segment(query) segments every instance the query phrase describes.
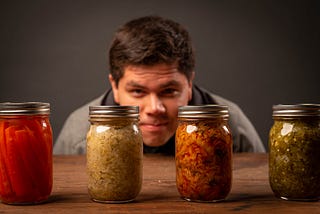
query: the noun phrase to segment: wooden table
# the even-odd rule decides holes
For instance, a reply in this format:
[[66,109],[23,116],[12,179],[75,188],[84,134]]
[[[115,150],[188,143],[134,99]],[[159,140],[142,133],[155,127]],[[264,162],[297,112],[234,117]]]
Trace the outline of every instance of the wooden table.
[[135,201],[131,203],[121,204],[109,204],[97,203],[90,200],[87,193],[87,188],[86,161],[85,156],[54,156],[54,185],[51,197],[47,203],[38,205],[18,206],[0,204],[0,213],[74,213],[268,213],[315,213],[320,213],[320,202],[301,202],[285,201],[274,197],[269,185],[268,178],[268,169],[267,154],[256,154],[247,153],[234,155],[233,185],[230,193],[225,201],[217,203],[204,203],[188,202],[181,199],[176,188],[175,181],[175,165],[173,157],[157,155],[145,155],[144,160],[144,178],[141,192]]

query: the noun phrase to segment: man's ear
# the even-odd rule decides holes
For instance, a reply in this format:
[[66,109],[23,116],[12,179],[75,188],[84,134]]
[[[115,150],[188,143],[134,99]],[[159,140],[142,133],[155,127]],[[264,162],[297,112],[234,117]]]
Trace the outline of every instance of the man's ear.
[[109,81],[111,85],[114,97],[115,102],[118,103],[119,103],[119,97],[118,92],[119,94],[118,88],[116,82],[113,78],[111,74],[109,74]]

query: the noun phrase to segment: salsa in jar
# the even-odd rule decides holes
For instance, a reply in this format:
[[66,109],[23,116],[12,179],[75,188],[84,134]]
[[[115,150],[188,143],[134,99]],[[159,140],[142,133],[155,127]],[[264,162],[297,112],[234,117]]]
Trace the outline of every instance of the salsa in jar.
[[48,199],[51,193],[53,180],[52,169],[52,131],[49,119],[50,106],[48,103],[30,102],[25,103],[0,103],[0,199],[3,203],[10,204],[33,204],[40,203]]
[[298,105],[277,105],[273,106],[273,113],[274,123],[270,130],[269,139],[269,147],[270,151],[269,158],[269,182],[275,196],[287,200],[297,200],[308,201],[319,200],[320,196],[320,105],[310,104],[300,104]]
[[228,123],[228,111],[227,106],[209,105],[203,106],[185,106],[179,108],[178,119],[179,123],[176,132],[176,152],[175,156],[176,166],[176,182],[177,188],[182,198],[189,201],[210,202],[220,201],[225,199],[231,190],[232,176],[232,146],[233,144],[232,137]]

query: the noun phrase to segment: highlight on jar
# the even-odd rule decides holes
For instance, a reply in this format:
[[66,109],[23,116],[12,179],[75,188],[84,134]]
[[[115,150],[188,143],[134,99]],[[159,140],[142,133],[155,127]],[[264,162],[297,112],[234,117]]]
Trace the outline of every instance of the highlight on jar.
[[203,106],[184,106],[179,108],[178,115],[178,127],[176,131],[176,153],[175,157],[176,163],[176,185],[181,197],[187,201],[202,202],[216,202],[225,200],[231,190],[232,180],[232,148],[233,142],[228,121],[229,114],[227,106],[215,105],[205,105]]
[[52,191],[53,177],[52,173],[53,168],[52,157],[52,131],[49,119],[50,107],[49,103],[34,102],[14,103],[0,103],[0,199],[2,203],[9,204],[38,204],[47,201]]
[[272,190],[275,196],[284,200],[305,201],[318,201],[320,198],[320,116],[320,104],[298,104],[296,105],[273,105],[273,117],[274,123],[270,130],[269,137],[269,182]]

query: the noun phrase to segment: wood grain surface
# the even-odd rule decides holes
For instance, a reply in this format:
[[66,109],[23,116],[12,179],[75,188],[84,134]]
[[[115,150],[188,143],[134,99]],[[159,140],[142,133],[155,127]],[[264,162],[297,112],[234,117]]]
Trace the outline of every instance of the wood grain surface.
[[285,201],[274,197],[269,185],[268,178],[268,154],[260,154],[244,153],[233,155],[233,183],[231,191],[226,200],[218,203],[206,203],[188,202],[180,198],[175,183],[175,168],[174,157],[158,155],[144,155],[144,176],[142,190],[134,202],[123,204],[106,204],[94,202],[88,197],[87,190],[86,160],[85,156],[54,156],[54,184],[51,196],[47,202],[39,205],[31,205],[23,206],[0,204],[0,213],[106,213],[291,213],[320,213],[320,202],[307,202]]

